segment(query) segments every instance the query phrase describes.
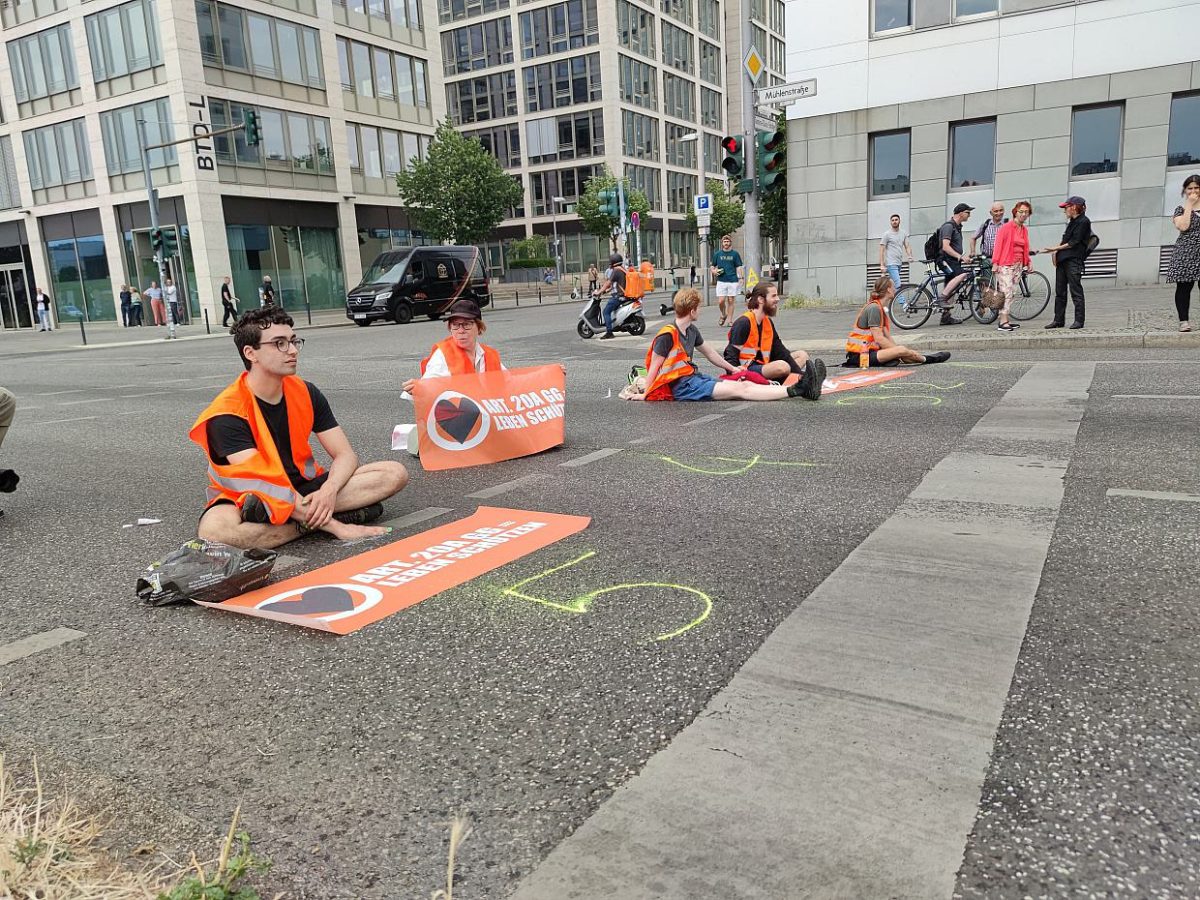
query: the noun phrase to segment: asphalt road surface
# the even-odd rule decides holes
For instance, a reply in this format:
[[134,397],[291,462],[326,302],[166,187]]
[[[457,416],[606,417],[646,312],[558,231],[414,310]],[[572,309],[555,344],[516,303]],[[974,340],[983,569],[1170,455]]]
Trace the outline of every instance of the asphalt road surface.
[[[545,454],[477,469],[427,473],[411,463],[412,485],[384,508],[388,519],[428,513],[399,537],[470,514],[479,503],[592,517],[586,531],[343,638],[198,608],[147,609],[132,593],[140,569],[193,535],[205,488],[201,454],[185,437],[194,417],[241,369],[228,338],[3,357],[0,382],[19,395],[19,413],[0,460],[23,475],[19,493],[0,496],[0,751],[38,755],[50,773],[113,814],[119,847],[153,842],[172,855],[223,832],[236,805],[259,850],[275,860],[269,888],[311,898],[425,898],[444,881],[447,819],[465,811],[475,828],[460,854],[456,898],[546,897],[1199,896],[1197,559],[1200,374],[1190,351],[966,355],[887,385],[811,402],[640,405],[615,398],[647,340],[579,341],[571,307],[494,312],[486,335],[509,367],[562,360],[568,368],[567,446]],[[402,458],[388,450],[392,425],[413,419],[398,387],[446,326],[425,323],[309,330],[299,372],[322,388],[363,461]],[[669,641],[652,640],[694,618],[694,594],[665,587],[618,591],[579,615],[504,595],[503,589],[588,552],[596,554],[537,583],[543,597],[564,601],[613,584],[652,582],[696,589],[714,601],[709,619]],[[726,747],[707,747],[705,732],[722,708],[740,722],[757,685],[789,699]],[[287,546],[292,575],[362,551],[316,535]],[[664,790],[682,800],[639,847],[618,847],[620,815],[645,825]],[[733,766],[751,749],[762,760],[706,780],[694,760],[708,751]],[[686,873],[652,854],[677,842],[707,848]],[[915,583],[869,565],[883,553],[922,561]],[[4,648],[57,629],[72,639],[22,656]],[[753,864],[743,876],[706,877],[723,852]],[[725,805],[755,812],[755,823],[705,823]],[[926,744],[892,748],[902,714]],[[620,450],[579,466],[562,465],[604,449]],[[979,515],[993,532],[953,524]],[[162,518],[158,526],[121,528],[139,517]],[[1035,402],[1062,384],[1058,407]],[[718,341],[713,308],[700,327]],[[854,600],[852,628],[837,606]],[[915,765],[934,752],[946,767]],[[772,839],[748,842],[752,824]]]

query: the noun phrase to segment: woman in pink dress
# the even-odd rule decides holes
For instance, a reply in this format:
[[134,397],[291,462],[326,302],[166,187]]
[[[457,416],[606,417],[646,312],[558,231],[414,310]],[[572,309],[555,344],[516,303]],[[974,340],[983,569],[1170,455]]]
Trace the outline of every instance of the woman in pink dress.
[[1012,209],[1012,219],[1000,227],[996,234],[992,260],[996,278],[997,289],[1004,295],[1005,301],[999,315],[998,330],[1009,332],[1021,327],[1009,319],[1015,285],[1021,274],[1031,267],[1030,245],[1029,234],[1025,224],[1032,212],[1032,205],[1026,201],[1020,201]]

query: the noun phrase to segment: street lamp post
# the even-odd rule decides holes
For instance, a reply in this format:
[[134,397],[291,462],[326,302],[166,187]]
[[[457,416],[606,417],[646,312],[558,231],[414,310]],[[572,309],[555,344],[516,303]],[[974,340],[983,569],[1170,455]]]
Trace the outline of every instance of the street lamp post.
[[[698,268],[702,280],[704,303],[706,309],[710,302],[710,286],[709,281],[710,275],[708,261],[708,236],[707,229],[700,228],[698,222],[698,251],[700,256]],[[696,142],[697,148],[698,181],[697,194],[705,194],[705,172],[703,154],[702,134],[698,132],[692,132],[679,138],[680,142]]]
[[552,201],[552,222],[554,241],[555,275],[556,295],[558,303],[562,302],[561,287],[561,279],[563,274],[562,257],[560,250],[559,238],[557,230],[557,215],[558,205],[567,203],[563,196],[553,196]]

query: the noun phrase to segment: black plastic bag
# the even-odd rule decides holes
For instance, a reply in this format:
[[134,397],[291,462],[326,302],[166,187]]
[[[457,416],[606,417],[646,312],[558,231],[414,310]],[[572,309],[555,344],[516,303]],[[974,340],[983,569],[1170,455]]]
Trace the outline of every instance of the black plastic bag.
[[136,594],[152,607],[195,601],[218,603],[262,586],[268,581],[277,556],[276,551],[259,549],[240,550],[222,543],[197,539],[188,542],[159,561],[152,563],[136,583]]

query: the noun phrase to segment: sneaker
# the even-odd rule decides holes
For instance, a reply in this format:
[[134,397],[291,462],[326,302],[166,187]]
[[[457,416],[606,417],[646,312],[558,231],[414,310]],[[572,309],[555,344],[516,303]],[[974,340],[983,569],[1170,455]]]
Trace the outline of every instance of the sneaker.
[[1064,323],[1060,322],[1052,322],[1044,326],[1044,330],[1058,329],[1064,327]]
[[7,493],[11,493],[15,490],[20,479],[16,472],[7,468],[0,471],[0,492]]
[[951,356],[950,352],[946,351],[939,351],[925,354],[925,364],[933,364],[946,362]]
[[609,331],[601,335],[599,339],[602,340],[613,339],[615,336],[613,332]]
[[377,520],[382,514],[383,510],[382,503],[378,502],[362,508],[334,514],[334,518],[343,524],[364,525]]
[[787,394],[789,398],[801,397],[808,400],[816,400],[820,398],[823,379],[818,379],[817,370],[812,360],[805,363],[805,370],[803,375],[797,383],[787,388]]
[[817,395],[818,399],[823,390],[823,386],[827,376],[827,367],[823,360],[818,358],[812,360],[813,365],[816,373],[818,385],[820,389]]
[[270,522],[270,512],[267,506],[256,494],[251,493],[246,496],[241,509],[241,517],[243,522],[265,524]]
[[1184,333],[1192,331],[1190,326],[1189,321],[1185,320],[1180,323],[1179,331]]
[[1083,322],[1075,321],[1068,327],[1072,330],[1081,329],[1085,327]]
[[1018,323],[1014,322],[1009,323],[1013,329],[1018,329],[1022,326]]
[[997,330],[1006,332],[1010,332],[1015,330],[1016,326],[1010,323],[1001,323],[997,326]]
[[958,325],[962,323],[962,320],[954,318],[948,310],[942,314],[939,324],[943,326],[952,325]]

